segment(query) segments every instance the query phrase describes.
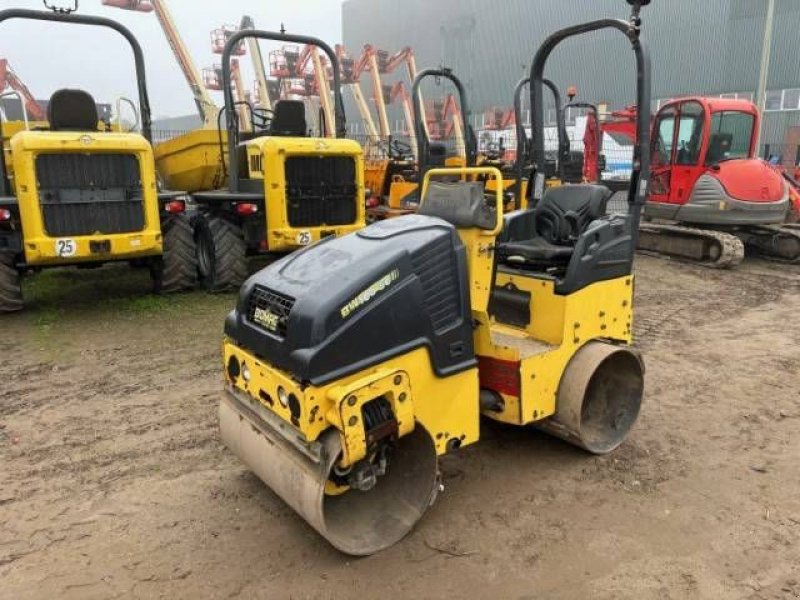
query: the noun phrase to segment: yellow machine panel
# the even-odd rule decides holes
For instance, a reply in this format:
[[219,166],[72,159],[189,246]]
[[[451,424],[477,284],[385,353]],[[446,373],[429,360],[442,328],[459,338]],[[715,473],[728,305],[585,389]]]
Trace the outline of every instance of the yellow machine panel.
[[154,152],[157,169],[166,186],[170,189],[191,192],[221,188],[225,182],[223,158],[227,155],[224,150],[227,143],[227,132],[214,129],[199,129],[155,145]]
[[[407,416],[399,419],[400,433],[405,436],[413,430],[415,420],[424,427],[434,440],[437,454],[446,454],[448,440],[459,440],[458,446],[472,443],[478,440],[479,406],[473,399],[478,383],[477,368],[448,377],[437,377],[433,371],[427,349],[420,348],[321,387],[303,387],[286,374],[226,340],[223,345],[223,356],[226,366],[234,356],[243,372],[246,368],[248,374],[233,381],[228,376],[228,385],[245,393],[250,402],[257,402],[297,431],[305,442],[312,442],[333,425],[350,442],[344,445],[350,451],[344,462],[349,465],[367,454],[363,422],[351,419],[363,403],[382,395],[391,397],[396,414]],[[292,414],[292,404],[298,407],[299,413],[295,418]]]
[[[12,138],[13,174],[12,183],[19,205],[24,237],[24,252],[26,263],[32,266],[66,264],[89,261],[124,260],[161,254],[163,250],[155,174],[152,168],[153,161],[152,152],[146,140],[138,134],[22,131]],[[53,236],[46,229],[38,186],[36,167],[37,157],[46,154],[130,154],[137,158],[141,181],[144,228],[130,233]]]
[[517,364],[520,374],[520,392],[518,396],[503,394],[505,402],[503,411],[486,413],[490,418],[519,425],[535,422],[553,415],[556,410],[556,400],[561,376],[569,362],[579,349],[592,340],[605,339],[627,344],[632,343],[632,326],[633,276],[597,282],[569,295],[556,295],[553,281],[499,271],[495,280],[498,287],[511,285],[521,291],[530,293],[529,313],[532,319],[527,327],[520,328],[498,323],[492,319],[490,328],[479,328],[476,334],[476,353],[480,356],[490,357]]
[[[357,142],[345,139],[314,138],[264,137],[255,139],[247,143],[248,166],[255,179],[264,179],[267,229],[267,250],[273,252],[284,252],[308,245],[324,237],[344,235],[363,228],[365,220],[365,196],[363,151]],[[355,176],[355,188],[352,200],[355,206],[355,219],[351,223],[308,227],[291,225],[287,208],[290,202],[286,181],[286,161],[294,157],[343,157],[352,159]],[[255,163],[261,170],[251,171]],[[260,154],[261,160],[256,159]]]
[[365,187],[373,195],[380,196],[384,187],[389,165],[389,159],[367,159],[365,162]]

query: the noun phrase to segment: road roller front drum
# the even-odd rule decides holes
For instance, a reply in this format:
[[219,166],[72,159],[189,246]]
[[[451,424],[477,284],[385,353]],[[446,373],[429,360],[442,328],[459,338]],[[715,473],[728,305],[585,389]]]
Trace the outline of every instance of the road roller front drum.
[[326,493],[341,453],[341,439],[338,430],[331,428],[324,433],[311,451],[305,451],[261,417],[259,408],[226,392],[219,404],[221,439],[256,475],[338,550],[351,555],[369,555],[391,546],[407,535],[433,502],[439,489],[438,461],[433,441],[428,433],[419,425],[409,434],[399,439],[393,449],[385,472],[369,491],[350,490],[335,494]]

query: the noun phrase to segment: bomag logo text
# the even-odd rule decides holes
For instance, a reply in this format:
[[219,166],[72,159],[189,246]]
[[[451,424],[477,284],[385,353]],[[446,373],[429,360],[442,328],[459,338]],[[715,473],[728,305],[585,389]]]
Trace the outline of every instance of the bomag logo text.
[[279,321],[279,316],[275,314],[268,309],[256,308],[254,312],[253,319],[256,322],[260,324],[269,330],[275,332],[277,329]]
[[343,319],[347,318],[357,309],[372,300],[375,296],[389,287],[394,282],[399,279],[400,274],[399,269],[395,269],[382,277],[367,288],[362,291],[341,308],[340,312]]

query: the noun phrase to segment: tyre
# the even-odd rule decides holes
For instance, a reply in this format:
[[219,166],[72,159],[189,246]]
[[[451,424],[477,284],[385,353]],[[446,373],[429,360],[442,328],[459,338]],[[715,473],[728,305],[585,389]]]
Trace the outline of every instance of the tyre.
[[242,230],[234,224],[220,217],[209,217],[201,216],[196,219],[194,233],[197,249],[197,263],[200,282],[209,292],[218,292],[234,289],[238,289],[247,277],[246,247]]
[[23,302],[19,270],[15,268],[13,255],[7,254],[0,254],[0,313],[6,313],[20,311],[23,307]]
[[197,282],[197,255],[193,229],[186,215],[174,215],[164,221],[163,230],[163,256],[151,265],[151,274],[154,284],[154,292],[159,293],[172,293],[194,289]]

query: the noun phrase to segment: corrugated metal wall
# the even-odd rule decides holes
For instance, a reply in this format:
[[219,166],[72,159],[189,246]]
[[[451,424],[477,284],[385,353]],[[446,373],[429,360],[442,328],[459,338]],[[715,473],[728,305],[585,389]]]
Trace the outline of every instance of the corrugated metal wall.
[[[510,106],[514,83],[526,73],[534,52],[549,32],[564,26],[602,17],[628,18],[629,6],[622,0],[385,0],[346,0],[343,6],[343,37],[346,47],[355,55],[366,42],[393,52],[407,45],[414,47],[419,68],[443,64],[452,68],[466,84],[474,113],[492,106]],[[756,91],[767,0],[658,0],[643,10],[643,34],[652,49],[654,78],[653,99],[693,93],[710,95]],[[548,74],[562,89],[571,84],[578,85],[581,98],[619,108],[632,102],[634,91],[633,57],[626,40],[616,33],[603,33],[567,42],[555,51],[548,66]],[[769,89],[800,88],[800,0],[777,0]],[[773,144],[782,142],[785,127],[800,124],[800,111],[767,113],[764,124],[764,141]]]

